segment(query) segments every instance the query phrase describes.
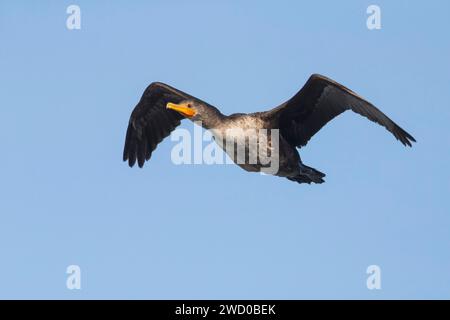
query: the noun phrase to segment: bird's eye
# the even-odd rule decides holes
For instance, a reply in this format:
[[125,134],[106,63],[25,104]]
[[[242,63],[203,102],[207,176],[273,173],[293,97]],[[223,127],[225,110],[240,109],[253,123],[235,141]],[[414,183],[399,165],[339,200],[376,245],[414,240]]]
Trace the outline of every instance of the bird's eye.
[[188,108],[192,108],[191,104],[188,104],[187,106]]

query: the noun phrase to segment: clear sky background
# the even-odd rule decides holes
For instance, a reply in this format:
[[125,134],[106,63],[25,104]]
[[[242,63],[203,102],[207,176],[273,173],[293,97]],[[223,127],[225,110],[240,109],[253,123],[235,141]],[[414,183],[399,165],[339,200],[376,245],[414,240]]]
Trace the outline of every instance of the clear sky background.
[[[390,299],[395,298],[450,298],[450,138],[450,78],[449,1],[439,1],[125,1],[0,1],[0,298],[131,298],[198,299],[234,298],[277,299],[326,298]],[[301,152],[303,162],[327,174],[325,185],[300,185],[280,178],[248,173],[233,165],[173,165],[169,154],[175,143],[166,138],[143,169],[129,168],[121,159],[125,132],[130,114],[146,86],[153,81],[163,81],[216,105],[225,113],[248,112],[270,109],[294,95],[312,73],[323,73],[366,97],[417,139],[412,149],[403,147],[386,130],[357,115],[347,112],[322,129]],[[366,9],[371,3],[381,6],[382,29],[370,31],[366,26]],[[366,267],[375,264],[382,270],[382,290],[366,289]],[[66,7],[74,3],[81,7],[81,30],[66,29]],[[66,267],[73,264],[81,266],[81,290],[66,289]],[[191,122],[182,126],[193,131]]]

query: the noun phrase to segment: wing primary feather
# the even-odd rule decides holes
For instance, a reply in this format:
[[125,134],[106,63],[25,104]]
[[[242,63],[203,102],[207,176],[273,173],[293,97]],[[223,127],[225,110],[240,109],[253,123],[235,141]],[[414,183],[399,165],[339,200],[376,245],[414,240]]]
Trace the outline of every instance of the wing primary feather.
[[180,114],[172,110],[165,109],[168,102],[179,103],[184,100],[194,100],[208,105],[208,104],[194,97],[163,83],[158,82],[154,82],[145,89],[138,103],[131,114],[127,129],[123,153],[123,161],[128,161],[129,166],[133,167],[137,160],[139,167],[143,167],[145,162],[149,160],[153,152],[159,143],[171,133],[180,123],[183,118]]
[[289,100],[278,107],[266,112],[265,116],[273,121],[277,121],[282,135],[290,143],[295,146],[300,147],[305,146],[311,138],[315,134],[325,125],[335,117],[347,110],[351,110],[384,127],[393,134],[394,137],[406,146],[412,146],[412,142],[417,142],[413,137],[372,104],[346,87],[324,76],[314,74],[308,80],[301,90]]

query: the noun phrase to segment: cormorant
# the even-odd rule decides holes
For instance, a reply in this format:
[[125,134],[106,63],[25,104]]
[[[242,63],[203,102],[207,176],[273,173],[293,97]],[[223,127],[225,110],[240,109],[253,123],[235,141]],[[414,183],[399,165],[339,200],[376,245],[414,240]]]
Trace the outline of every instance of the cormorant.
[[[144,92],[139,102],[131,114],[127,131],[123,156],[123,160],[128,162],[131,168],[137,160],[139,167],[143,167],[145,161],[149,160],[157,145],[179,125],[181,120],[187,118],[195,122],[200,121],[204,128],[210,130],[217,143],[217,138],[223,139],[223,134],[226,129],[234,128],[249,129],[278,129],[279,167],[278,171],[272,174],[300,183],[323,183],[325,174],[302,163],[297,148],[305,146],[314,134],[335,117],[347,110],[351,110],[383,126],[395,136],[403,145],[409,146],[416,140],[373,105],[346,87],[322,75],[313,74],[299,92],[290,99],[272,110],[247,114],[233,114],[228,116],[224,115],[214,106],[163,83],[155,82],[149,85]],[[232,158],[234,162],[247,171],[260,171],[265,167],[259,161],[253,164],[245,163],[237,163],[225,146],[220,145]],[[267,140],[265,147],[271,149],[271,140]],[[250,147],[246,139],[246,153]]]

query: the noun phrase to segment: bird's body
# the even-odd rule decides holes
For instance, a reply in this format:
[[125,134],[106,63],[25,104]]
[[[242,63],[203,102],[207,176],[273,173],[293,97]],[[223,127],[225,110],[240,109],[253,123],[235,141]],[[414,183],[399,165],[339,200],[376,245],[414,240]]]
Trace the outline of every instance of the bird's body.
[[[226,116],[218,127],[210,129],[213,135],[215,140],[218,144],[238,166],[247,171],[252,172],[265,172],[270,167],[270,163],[261,162],[260,149],[266,155],[277,154],[277,169],[276,176],[294,178],[300,174],[301,170],[301,163],[299,154],[295,147],[289,144],[279,133],[276,123],[271,119],[265,117],[264,113],[259,112],[247,114],[240,113]],[[274,147],[274,141],[270,138],[273,130],[277,140],[278,147]],[[259,136],[261,139],[255,139],[254,145],[249,141],[251,137]],[[238,150],[243,150],[242,155],[242,159],[239,158]],[[250,159],[255,159],[255,161],[250,161]],[[227,144],[227,141],[232,143]]]
[[246,171],[255,172],[267,172],[300,183],[323,183],[324,174],[303,164],[297,149],[307,144],[310,138],[328,122],[341,113],[350,109],[383,126],[405,145],[410,146],[414,138],[396,124],[374,106],[347,88],[323,76],[313,75],[304,86],[294,97],[272,110],[246,114],[242,113],[225,116],[217,108],[176,89],[161,83],[153,83],[146,90],[131,116],[127,132],[123,159],[128,161],[131,167],[137,160],[140,167],[149,159],[157,144],[177,126],[183,118],[189,118],[211,132],[219,146],[227,153],[234,162]]

